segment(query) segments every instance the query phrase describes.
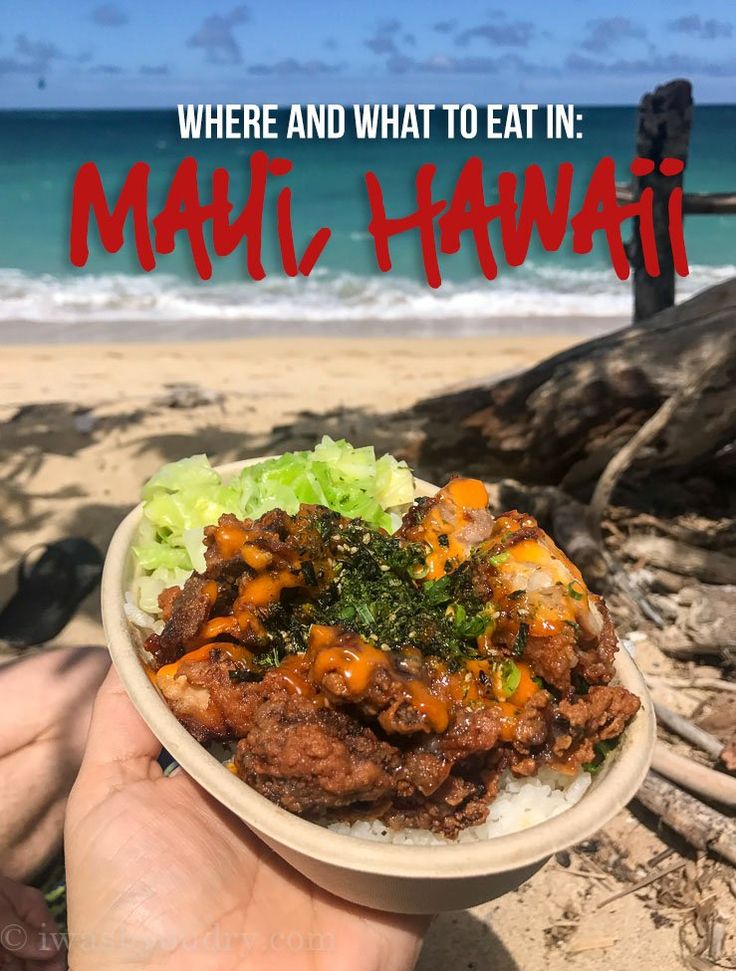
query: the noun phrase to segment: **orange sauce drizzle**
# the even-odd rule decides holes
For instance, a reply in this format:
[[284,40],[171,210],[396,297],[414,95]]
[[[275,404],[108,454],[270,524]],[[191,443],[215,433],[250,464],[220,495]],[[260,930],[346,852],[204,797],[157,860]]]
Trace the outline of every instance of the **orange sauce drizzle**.
[[447,704],[439,698],[419,679],[407,680],[406,687],[413,706],[433,732],[441,733],[447,729],[449,722],[449,712]]
[[[312,657],[311,677],[318,682],[329,672],[338,672],[344,680],[350,696],[358,699],[367,689],[375,670],[379,667],[389,667],[391,662],[388,654],[356,636],[342,644],[335,642],[335,629],[321,625],[314,625],[310,634],[309,652]],[[439,732],[445,731],[449,723],[449,711],[446,702],[433,693],[429,686],[419,679],[407,677],[402,683],[408,699],[420,715],[428,730]]]
[[261,573],[245,583],[236,603],[235,612],[240,607],[262,607],[276,602],[284,589],[297,587],[303,584],[303,577],[288,570],[283,570],[273,573]]
[[386,667],[390,664],[386,653],[367,643],[361,643],[329,646],[318,648],[312,664],[312,677],[319,682],[330,672],[338,672],[343,678],[348,688],[349,694],[357,698],[364,693],[368,686],[374,671],[379,667]]
[[225,633],[236,634],[239,632],[237,619],[232,616],[224,616],[220,617],[216,617],[206,622],[200,629],[198,636],[198,640],[202,642],[207,642],[215,639]]
[[246,540],[246,531],[241,527],[228,525],[218,526],[215,532],[215,539],[218,552],[223,558],[228,559],[237,556]]
[[518,708],[523,707],[527,702],[536,692],[540,690],[538,685],[533,679],[532,671],[528,664],[518,661],[516,663],[520,673],[520,681],[518,686],[514,692],[508,697],[507,701]]
[[[466,511],[486,508],[489,501],[487,490],[480,480],[464,478],[458,478],[450,481],[443,491],[459,509],[460,514],[457,520],[449,521],[444,518],[441,502],[431,507],[422,522],[410,532],[409,538],[426,543],[431,548],[425,560],[428,568],[427,579],[436,580],[446,575],[446,564],[451,561],[462,561],[467,556],[467,547],[457,539],[457,534],[467,520]],[[440,542],[439,536],[445,537],[447,546]]]
[[485,485],[479,480],[471,478],[455,478],[450,481],[446,487],[447,491],[456,503],[463,509],[483,509],[488,506],[489,498]]
[[282,681],[287,690],[291,694],[314,698],[316,694],[315,688],[305,677],[306,670],[305,653],[286,656],[274,670],[274,674]]
[[214,644],[210,643],[199,647],[189,652],[176,661],[161,667],[155,675],[157,681],[163,680],[177,676],[181,665],[208,659],[213,649],[224,651],[233,661],[243,662],[249,665],[253,663],[254,654],[241,646],[230,643],[222,643]]
[[270,551],[262,549],[255,544],[245,543],[240,550],[241,556],[247,565],[256,571],[260,571],[268,567],[273,562],[273,556]]
[[501,709],[502,715],[502,722],[500,736],[503,741],[508,742],[513,741],[518,717],[518,708],[506,700],[498,703]]

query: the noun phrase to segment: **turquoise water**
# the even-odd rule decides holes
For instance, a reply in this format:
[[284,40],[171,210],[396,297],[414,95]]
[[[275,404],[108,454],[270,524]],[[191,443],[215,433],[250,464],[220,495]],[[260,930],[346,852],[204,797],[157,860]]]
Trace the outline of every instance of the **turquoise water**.
[[[466,158],[478,154],[485,162],[487,194],[492,199],[496,173],[540,163],[551,182],[558,163],[572,160],[576,170],[574,200],[578,205],[594,165],[602,155],[613,155],[623,182],[633,151],[634,108],[582,108],[584,139],[569,142],[457,140],[433,137],[431,141],[271,141],[258,146],[245,141],[180,141],[176,112],[0,112],[0,319],[72,322],[85,319],[203,319],[295,321],[344,323],[347,329],[355,322],[460,319],[469,327],[497,316],[627,314],[631,288],[616,279],[603,246],[583,258],[572,253],[569,236],[558,253],[544,253],[534,238],[527,263],[489,283],[480,276],[474,250],[467,242],[459,254],[441,258],[444,286],[435,294],[424,285],[417,237],[414,232],[392,242],[393,272],[380,274],[367,230],[369,211],[362,173],[372,169],[382,182],[389,216],[413,209],[414,175],[422,162],[436,164],[435,196],[447,197]],[[90,159],[98,163],[109,198],[115,197],[131,164],[142,159],[151,164],[150,207],[152,216],[162,206],[171,177],[182,157],[191,153],[198,159],[204,199],[210,171],[221,165],[231,172],[232,200],[237,208],[247,198],[247,156],[257,147],[288,157],[295,167],[286,180],[275,180],[277,189],[286,182],[292,187],[297,248],[321,225],[330,225],[333,235],[311,279],[294,281],[284,278],[275,244],[275,192],[267,199],[264,253],[267,279],[257,284],[247,281],[243,248],[215,265],[213,280],[202,284],[194,274],[186,240],[181,238],[174,254],[157,258],[157,269],[147,276],[138,268],[131,243],[116,255],[106,254],[94,243],[88,267],[77,271],[68,261],[68,239],[71,187],[77,167]],[[696,111],[685,187],[691,191],[736,190],[736,106],[698,106]],[[736,260],[736,217],[688,217],[685,238],[693,274],[681,286],[682,295],[731,274]]]

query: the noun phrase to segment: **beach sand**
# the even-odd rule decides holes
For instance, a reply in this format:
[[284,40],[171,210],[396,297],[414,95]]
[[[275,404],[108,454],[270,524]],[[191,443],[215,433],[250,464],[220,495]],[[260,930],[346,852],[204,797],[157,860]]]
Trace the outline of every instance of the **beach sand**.
[[[104,548],[121,517],[136,502],[142,482],[163,462],[205,450],[215,462],[310,445],[323,432],[390,447],[394,427],[388,413],[445,388],[522,369],[576,341],[572,335],[479,339],[262,339],[222,343],[17,346],[0,348],[0,497],[4,526],[0,536],[0,603],[14,588],[17,559],[31,544],[65,535],[86,535]],[[665,844],[630,811],[624,811],[586,848],[557,856],[517,892],[471,911],[441,916],[434,924],[418,966],[419,970],[568,971],[626,967],[635,971],[656,967],[678,968],[677,920],[655,920],[652,903],[657,888],[624,897],[598,912],[594,906],[622,886],[610,873],[623,866],[640,876]],[[95,594],[58,640],[70,644],[103,642]],[[612,865],[600,871],[601,853]]]
[[581,339],[567,333],[514,337],[512,330],[508,337],[470,338],[339,338],[317,337],[260,338],[226,342],[39,344],[1,346],[0,407],[15,407],[30,403],[67,401],[85,407],[125,400],[139,403],[161,394],[167,385],[189,381],[211,391],[244,395],[256,422],[277,424],[296,411],[360,406],[383,411],[405,406],[444,387],[524,368]]

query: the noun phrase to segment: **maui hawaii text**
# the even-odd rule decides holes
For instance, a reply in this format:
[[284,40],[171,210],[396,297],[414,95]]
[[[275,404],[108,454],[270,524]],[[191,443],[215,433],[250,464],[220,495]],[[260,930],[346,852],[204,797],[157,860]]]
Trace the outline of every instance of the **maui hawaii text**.
[[[545,251],[552,252],[560,248],[570,225],[573,253],[590,253],[595,233],[604,234],[613,269],[620,279],[628,278],[630,270],[622,235],[624,222],[637,218],[645,272],[651,276],[660,275],[653,212],[653,190],[647,186],[635,202],[617,202],[614,159],[602,157],[591,176],[579,211],[569,214],[574,171],[572,163],[560,164],[551,205],[544,175],[539,165],[527,166],[518,200],[519,178],[512,172],[501,172],[497,179],[497,202],[488,203],[484,189],[482,159],[472,156],[462,168],[450,200],[433,198],[433,183],[437,166],[427,163],[420,167],[415,179],[416,209],[404,215],[388,215],[380,181],[372,171],[364,174],[371,216],[368,230],[373,238],[377,265],[381,272],[391,271],[390,241],[394,236],[411,231],[418,232],[426,281],[434,289],[442,284],[439,255],[459,252],[463,232],[471,235],[482,274],[491,281],[497,276],[498,266],[489,235],[490,223],[498,221],[505,263],[519,267],[526,259],[534,227]],[[197,274],[204,280],[212,276],[212,261],[205,237],[205,224],[211,223],[211,244],[216,257],[228,256],[245,240],[246,271],[253,280],[263,279],[262,244],[266,188],[270,179],[286,177],[293,167],[291,161],[256,151],[250,156],[250,187],[244,208],[232,218],[233,205],[228,196],[230,173],[221,167],[213,171],[210,198],[204,202],[199,189],[197,160],[185,157],[174,174],[163,209],[149,223],[148,200],[149,165],[140,161],[131,167],[114,207],[109,207],[99,170],[93,161],[80,166],[73,187],[69,256],[73,265],[82,268],[88,260],[90,219],[94,213],[103,249],[115,253],[124,245],[126,220],[131,216],[137,257],[143,271],[155,269],[155,255],[172,253],[179,233],[187,236]],[[292,191],[283,185],[276,200],[276,225],[283,271],[290,277],[310,275],[331,237],[328,226],[317,229],[300,255],[296,250],[292,222]],[[674,187],[668,198],[668,232],[675,272],[682,277],[689,273],[683,233],[682,188]],[[644,176],[655,170],[653,161],[636,157],[629,168],[634,176]],[[682,171],[682,161],[668,157],[659,164],[661,174],[672,177]]]

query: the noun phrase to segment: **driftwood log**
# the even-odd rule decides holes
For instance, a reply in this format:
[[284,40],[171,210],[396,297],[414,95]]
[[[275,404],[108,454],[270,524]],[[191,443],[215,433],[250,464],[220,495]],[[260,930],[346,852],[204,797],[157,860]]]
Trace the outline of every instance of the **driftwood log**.
[[654,772],[649,772],[635,798],[657,816],[668,826],[687,840],[690,845],[701,851],[713,851],[736,866],[736,821],[713,809],[665,780]]
[[698,548],[663,537],[647,536],[628,536],[623,545],[623,552],[632,559],[657,567],[661,567],[682,575],[696,577],[708,583],[729,585],[736,584],[736,558],[714,551]]
[[661,741],[656,742],[652,763],[652,769],[678,785],[710,800],[718,802],[732,809],[736,808],[736,778],[725,773],[712,769],[678,753]]
[[528,484],[555,485],[586,498],[608,462],[667,400],[676,394],[688,376],[702,371],[717,355],[721,360],[697,395],[680,402],[663,430],[637,454],[630,472],[670,470],[680,472],[698,470],[734,439],[736,427],[736,278],[708,290],[675,307],[667,309],[642,326],[627,328],[573,347],[520,374],[420,402],[411,413],[423,432],[418,459],[422,467],[430,471],[459,469],[486,478],[512,477]]

